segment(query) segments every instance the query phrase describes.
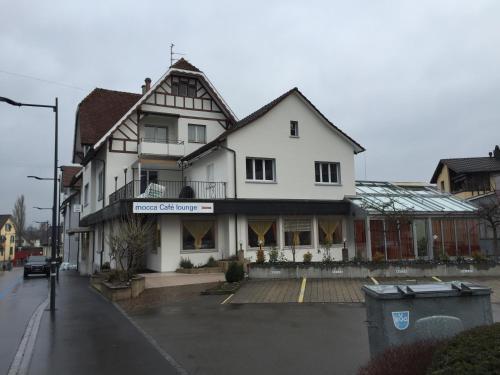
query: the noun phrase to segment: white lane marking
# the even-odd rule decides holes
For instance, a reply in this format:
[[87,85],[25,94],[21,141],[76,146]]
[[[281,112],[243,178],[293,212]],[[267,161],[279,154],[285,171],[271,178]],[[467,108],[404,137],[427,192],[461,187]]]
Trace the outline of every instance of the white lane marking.
[[224,304],[228,302],[234,295],[234,293],[230,295],[225,299],[225,300],[220,303],[223,304]]
[[443,281],[439,278],[435,276],[432,276],[432,280],[433,279],[438,282],[442,282]]
[[20,344],[9,370],[8,375],[24,375],[28,373],[29,366],[33,352],[35,342],[43,313],[47,306],[49,301],[49,296],[45,301],[41,303],[35,311],[30,319]]
[[376,285],[379,285],[379,283],[375,278],[370,276],[371,281]]

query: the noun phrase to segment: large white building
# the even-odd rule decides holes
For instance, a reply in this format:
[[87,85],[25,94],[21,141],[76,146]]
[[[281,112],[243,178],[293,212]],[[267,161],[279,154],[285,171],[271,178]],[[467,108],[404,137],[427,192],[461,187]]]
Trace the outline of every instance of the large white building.
[[355,255],[351,206],[347,198],[355,195],[354,156],[364,148],[332,123],[296,87],[239,121],[202,71],[181,58],[153,86],[147,78],[141,95],[100,89],[95,89],[79,105],[76,116],[73,161],[82,165],[81,179],[80,254],[81,269],[90,272],[109,260],[108,236],[114,223],[126,214],[145,215],[156,222],[155,245],[148,249],[144,267],[156,271],[172,271],[178,268],[181,257],[188,258],[196,265],[205,263],[209,258],[228,258],[241,248],[246,258],[255,259],[259,244],[267,249],[278,248],[290,261],[295,248],[297,260],[301,260],[304,252],[312,252],[314,259],[321,259],[320,249],[331,243],[334,258],[340,260],[345,245],[351,258]]

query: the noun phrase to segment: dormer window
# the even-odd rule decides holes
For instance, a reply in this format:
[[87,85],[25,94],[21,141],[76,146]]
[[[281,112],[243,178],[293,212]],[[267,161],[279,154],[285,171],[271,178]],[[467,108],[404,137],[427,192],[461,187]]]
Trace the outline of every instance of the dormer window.
[[196,81],[197,80],[183,77],[172,77],[172,95],[178,96],[191,97],[193,98],[196,97]]
[[298,121],[290,121],[290,137],[299,137]]

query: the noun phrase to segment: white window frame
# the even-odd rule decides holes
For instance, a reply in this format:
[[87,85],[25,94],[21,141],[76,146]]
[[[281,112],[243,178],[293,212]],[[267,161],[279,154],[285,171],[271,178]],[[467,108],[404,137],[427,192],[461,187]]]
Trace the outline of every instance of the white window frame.
[[316,220],[311,216],[284,216],[282,220],[283,220],[282,228],[283,244],[283,249],[291,249],[293,245],[286,245],[286,222],[296,220],[308,221],[310,224],[310,245],[299,245],[294,248],[297,249],[310,249],[315,247],[316,242],[315,230],[315,226]]
[[[206,144],[207,142],[207,127],[206,125],[198,124],[188,124],[188,144],[189,143]],[[194,140],[191,140],[189,136],[190,132],[189,131],[190,128],[193,128],[195,136],[194,135]],[[204,132],[203,133],[204,136],[202,141],[199,140],[199,132],[201,128],[202,128]]]
[[[144,135],[143,140],[144,142],[157,143],[170,143],[169,138],[169,127],[167,126],[162,126],[150,124],[145,124],[144,127]],[[154,137],[152,138],[147,138],[146,135],[146,128],[154,129]],[[160,139],[158,133],[158,129],[165,129],[166,134],[165,135],[165,139]]]
[[[290,123],[290,137],[293,138],[299,138],[299,122],[294,120],[291,120]],[[295,126],[295,134],[291,134],[293,133],[293,129]]]
[[97,179],[98,187],[98,195],[97,200],[99,201],[103,200],[104,194],[104,178],[103,169],[101,169],[98,173]]
[[87,207],[89,203],[89,183],[86,183],[84,187],[84,207]]
[[[315,184],[320,185],[340,185],[341,183],[341,175],[340,162],[315,161],[314,164],[314,178]],[[326,165],[324,164],[328,165],[328,181],[322,181],[323,177],[322,170],[322,165]],[[333,182],[331,180],[331,165],[335,165],[336,166],[337,176],[337,181]],[[319,172],[320,181],[316,181],[316,165],[319,164],[320,174]]]
[[[246,182],[267,183],[276,183],[276,160],[273,158],[248,157],[247,157],[246,156],[245,163],[245,174]],[[255,179],[256,173],[255,163],[257,160],[263,162],[263,179]],[[265,161],[272,161],[272,180],[266,179]],[[252,178],[248,179],[246,167],[248,160],[252,160]]]

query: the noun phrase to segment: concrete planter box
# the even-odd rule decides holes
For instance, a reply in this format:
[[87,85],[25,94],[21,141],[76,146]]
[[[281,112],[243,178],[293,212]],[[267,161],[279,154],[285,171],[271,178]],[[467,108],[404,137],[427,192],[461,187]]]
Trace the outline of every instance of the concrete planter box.
[[181,268],[176,270],[177,273],[192,274],[197,274],[214,273],[218,273],[222,272],[221,268],[219,267],[201,267],[199,268],[193,268],[187,269]]
[[250,263],[248,260],[242,260],[244,261],[238,260],[220,260],[222,261],[218,261],[219,267],[221,268],[221,272],[227,272],[228,269],[230,264],[234,262],[238,263],[243,265],[244,272],[247,273],[248,273],[248,267]]
[[145,289],[145,277],[141,276],[135,276],[131,281],[130,288],[131,286],[131,297],[133,298],[137,298]]
[[437,276],[438,277],[454,277],[461,278],[465,276],[486,277],[496,277],[500,276],[500,265],[496,263],[466,263],[462,264],[452,263],[399,263],[395,264],[387,263],[367,263],[355,264],[335,263],[326,265],[321,263],[301,264],[285,264],[281,265],[261,264],[251,263],[248,268],[249,278],[254,279],[289,279],[306,277],[307,278],[353,278],[380,277],[396,278],[427,277]]
[[145,289],[145,278],[142,276],[136,276],[131,280],[129,285],[115,285],[106,281],[105,280],[106,275],[93,275],[91,278],[91,285],[96,289],[102,293],[106,298],[113,302],[125,300],[139,297]]

